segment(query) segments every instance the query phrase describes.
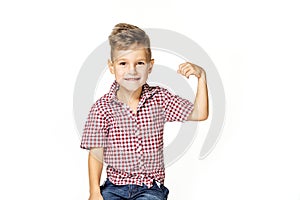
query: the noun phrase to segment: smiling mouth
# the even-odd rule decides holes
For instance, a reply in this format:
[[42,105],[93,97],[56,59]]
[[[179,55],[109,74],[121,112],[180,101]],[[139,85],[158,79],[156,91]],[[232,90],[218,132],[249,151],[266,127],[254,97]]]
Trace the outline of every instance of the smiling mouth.
[[139,78],[124,78],[124,80],[129,81],[137,81],[141,79]]

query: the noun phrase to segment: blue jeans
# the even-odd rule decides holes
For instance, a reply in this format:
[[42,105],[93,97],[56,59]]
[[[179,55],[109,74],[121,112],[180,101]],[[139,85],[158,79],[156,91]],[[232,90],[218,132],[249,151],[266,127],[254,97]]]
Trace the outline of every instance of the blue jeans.
[[144,183],[143,186],[142,186],[130,184],[128,185],[116,185],[109,181],[108,177],[104,184],[100,186],[100,190],[104,200],[167,200],[167,199],[169,192],[168,188],[161,184],[159,187],[155,181],[154,180],[154,185],[150,188],[148,188]]

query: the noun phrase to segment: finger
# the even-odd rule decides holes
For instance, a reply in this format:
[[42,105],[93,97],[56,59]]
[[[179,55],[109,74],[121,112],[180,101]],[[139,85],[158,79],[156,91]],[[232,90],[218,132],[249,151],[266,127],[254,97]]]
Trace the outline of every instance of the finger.
[[186,61],[185,63],[183,63],[179,65],[179,69],[182,70],[188,66],[189,65]]
[[189,75],[194,73],[195,72],[191,69],[189,69],[184,72],[178,70],[178,73],[188,78],[189,78]]
[[187,72],[185,75],[188,79],[190,76],[191,75],[195,73],[191,70],[192,71]]
[[179,65],[179,69],[180,68],[188,64],[188,62],[184,62],[186,63],[182,63]]
[[193,67],[191,64],[188,64],[182,68],[182,73],[186,74],[186,73],[190,71],[190,70],[195,71],[194,65]]
[[189,64],[184,64],[186,65],[181,65],[179,69],[181,72],[181,73],[185,74],[186,72],[192,68],[193,67]]
[[182,68],[179,67],[177,71],[179,74],[183,74],[183,72]]
[[178,69],[177,72],[178,73],[184,76],[185,76],[186,73],[190,70],[192,69],[188,69],[182,70]]
[[192,69],[192,66],[188,64],[188,65],[183,66],[181,70],[184,72],[182,73],[187,73],[185,72],[189,70]]
[[186,76],[187,76],[188,73],[193,73],[193,69],[191,68],[187,68],[183,71],[183,75]]

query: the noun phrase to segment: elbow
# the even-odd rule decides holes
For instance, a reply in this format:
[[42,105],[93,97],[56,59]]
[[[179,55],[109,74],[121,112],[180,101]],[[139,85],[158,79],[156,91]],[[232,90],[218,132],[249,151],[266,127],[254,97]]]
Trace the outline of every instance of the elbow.
[[206,115],[202,115],[194,116],[190,116],[188,119],[188,121],[204,121],[208,119],[208,114]]
[[203,116],[199,117],[197,121],[204,121],[208,119],[208,116],[204,116],[202,117]]
[[209,112],[208,111],[199,113],[200,112],[195,112],[195,111],[193,112],[189,115],[187,120],[190,121],[203,121],[207,120],[209,116]]
[[208,112],[204,114],[203,114],[198,117],[197,121],[203,121],[207,120],[209,116]]
[[201,107],[199,106],[195,108],[194,109],[192,113],[193,122],[194,121],[204,121],[208,119],[209,115],[209,111],[208,106],[205,106]]

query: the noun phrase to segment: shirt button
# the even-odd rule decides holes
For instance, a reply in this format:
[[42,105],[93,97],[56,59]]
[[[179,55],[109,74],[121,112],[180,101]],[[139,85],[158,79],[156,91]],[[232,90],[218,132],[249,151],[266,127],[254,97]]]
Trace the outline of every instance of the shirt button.
[[135,136],[138,136],[140,133],[139,129],[137,129],[135,133]]
[[142,150],[142,146],[138,146],[137,150],[135,151],[140,152]]

